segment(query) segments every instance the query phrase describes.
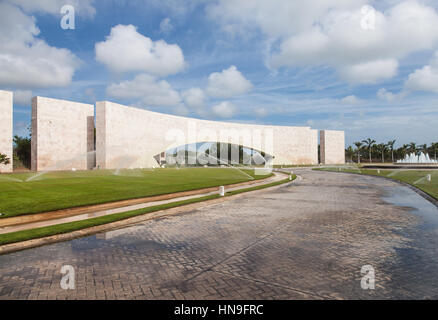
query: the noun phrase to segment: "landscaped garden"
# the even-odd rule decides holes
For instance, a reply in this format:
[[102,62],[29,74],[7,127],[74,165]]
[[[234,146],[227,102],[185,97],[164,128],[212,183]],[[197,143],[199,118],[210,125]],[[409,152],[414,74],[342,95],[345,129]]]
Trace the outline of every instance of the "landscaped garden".
[[[123,212],[79,221],[44,227],[3,234],[0,234],[0,245],[3,245],[33,239],[61,234],[114,222],[157,211],[219,198],[220,194],[211,195],[164,204],[141,209]],[[181,169],[182,173],[175,169],[158,170],[156,179],[161,180],[157,177],[163,178],[167,175],[168,179],[173,178],[190,177],[197,176],[202,173],[203,176],[215,180],[218,185],[225,185],[225,183],[218,182],[231,181],[235,179],[246,181],[253,179],[260,179],[268,177],[270,175],[265,176],[259,175],[254,176],[253,170],[249,170],[241,171],[242,176],[238,177],[234,176],[237,174],[235,169],[195,169]],[[290,175],[292,177],[270,183],[241,189],[225,193],[226,197],[246,192],[258,190],[283,184],[296,179],[296,175]],[[79,179],[83,173],[77,173],[69,177]],[[67,174],[57,172],[55,176]],[[203,181],[207,185],[211,186],[209,182]],[[86,175],[88,179],[92,177]],[[197,170],[206,170],[201,172]],[[242,177],[246,175],[246,179]],[[94,179],[90,180],[95,182]]]
[[0,174],[0,206],[1,218],[27,214],[37,213],[69,208],[151,196],[238,183],[268,177],[261,175],[254,175],[254,170],[229,168],[191,168],[169,169],[100,170],[90,171],[64,172],[30,173]]

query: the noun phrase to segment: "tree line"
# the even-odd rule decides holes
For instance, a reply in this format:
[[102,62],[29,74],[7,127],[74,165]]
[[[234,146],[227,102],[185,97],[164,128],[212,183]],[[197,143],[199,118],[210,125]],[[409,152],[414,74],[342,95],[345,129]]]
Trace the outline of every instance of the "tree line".
[[349,146],[346,150],[346,159],[352,162],[361,163],[365,158],[369,163],[374,162],[396,162],[397,160],[404,159],[406,155],[413,153],[417,154],[421,152],[428,154],[433,159],[437,160],[438,142],[431,143],[430,145],[424,144],[416,144],[414,141],[408,144],[404,144],[396,149],[395,145],[397,140],[392,140],[385,143],[377,143],[372,137],[365,140],[354,142],[354,146]]
[[[21,166],[30,169],[31,165],[31,131],[30,126],[27,129],[29,133],[29,137],[21,137],[16,134],[13,138],[13,153],[14,167],[19,167]],[[0,150],[0,164],[4,164],[6,165],[11,163],[11,159],[6,155],[1,153],[2,150]]]

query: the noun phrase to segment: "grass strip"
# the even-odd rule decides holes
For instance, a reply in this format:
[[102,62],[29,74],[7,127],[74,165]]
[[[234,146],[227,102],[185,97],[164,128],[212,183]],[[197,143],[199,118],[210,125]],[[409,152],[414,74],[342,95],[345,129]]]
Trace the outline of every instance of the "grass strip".
[[[198,198],[189,199],[150,207],[124,212],[109,215],[95,218],[61,224],[33,229],[14,232],[0,235],[0,245],[2,245],[40,238],[71,232],[122,220],[149,213],[181,206],[219,198],[219,194],[215,194]],[[282,184],[290,181],[289,178],[268,184],[253,187],[227,192],[225,196],[231,196],[241,193],[263,189]],[[294,180],[297,176],[293,175],[292,179]]]

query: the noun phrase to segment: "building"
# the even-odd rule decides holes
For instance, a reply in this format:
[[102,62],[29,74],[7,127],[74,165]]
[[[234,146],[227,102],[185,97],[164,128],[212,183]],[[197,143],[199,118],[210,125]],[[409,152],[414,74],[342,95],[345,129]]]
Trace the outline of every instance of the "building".
[[[62,170],[89,170],[94,168],[107,169],[138,168],[156,167],[168,160],[165,152],[172,148],[186,153],[185,146],[204,142],[230,144],[238,147],[230,150],[230,158],[235,157],[239,146],[256,150],[259,158],[261,154],[269,155],[269,163],[276,165],[288,164],[307,165],[318,165],[318,131],[309,127],[256,125],[203,120],[164,114],[126,106],[106,101],[96,103],[96,108],[92,105],[63,100],[40,97],[33,97],[32,102],[32,170],[39,171]],[[343,131],[321,130],[320,135],[320,158],[322,164],[345,164],[345,137]],[[12,92],[0,91],[1,128],[0,151],[12,156]],[[221,159],[216,159],[220,165],[224,151],[220,151]],[[209,155],[208,161],[215,161],[214,155]],[[248,164],[257,163],[258,159],[254,158]],[[1,171],[13,170],[11,165]]]

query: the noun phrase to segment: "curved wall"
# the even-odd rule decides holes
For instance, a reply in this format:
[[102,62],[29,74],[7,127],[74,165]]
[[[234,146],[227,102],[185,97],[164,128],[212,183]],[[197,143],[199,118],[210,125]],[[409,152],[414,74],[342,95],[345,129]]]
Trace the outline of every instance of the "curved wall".
[[200,142],[213,141],[236,144],[263,151],[274,156],[274,164],[318,164],[318,146],[317,131],[307,127],[271,126],[209,121],[163,114],[104,101],[96,103],[96,162],[98,167],[104,169],[153,167],[158,165],[153,157],[173,147]]
[[[160,154],[169,149],[201,142],[219,142],[245,146],[274,156],[273,164],[318,164],[318,144],[317,131],[307,127],[299,127],[256,125],[201,120],[158,113],[105,101],[96,103],[96,149],[94,153],[94,106],[64,100],[36,97],[32,101],[32,169],[37,171],[48,170],[86,170],[96,167],[104,169],[157,167]],[[323,164],[344,163],[344,131],[322,131],[321,136],[321,157]],[[12,125],[1,132],[0,143],[6,136],[5,148],[12,149]],[[8,94],[1,105],[5,106],[10,114],[12,93]],[[12,120],[6,122],[11,124]]]

